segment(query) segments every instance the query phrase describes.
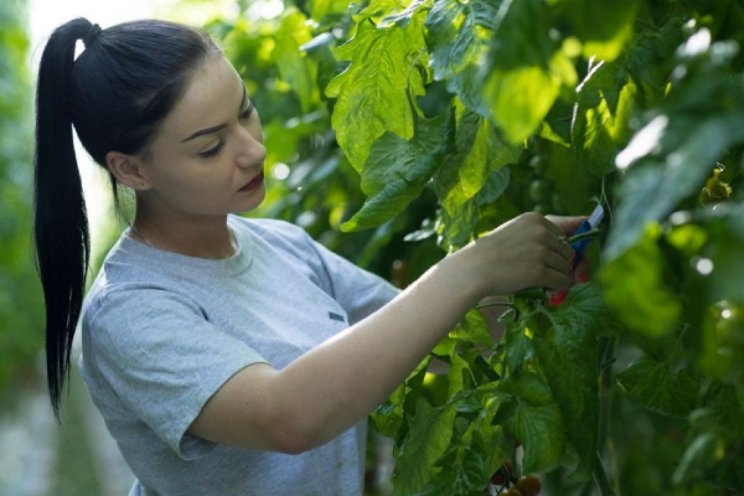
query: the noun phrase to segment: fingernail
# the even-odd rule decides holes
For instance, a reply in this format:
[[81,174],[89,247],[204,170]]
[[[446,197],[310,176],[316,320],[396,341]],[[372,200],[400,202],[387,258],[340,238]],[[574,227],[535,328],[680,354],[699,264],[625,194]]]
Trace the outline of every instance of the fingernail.
[[587,272],[582,272],[578,275],[577,279],[580,283],[584,283],[588,282],[588,276]]

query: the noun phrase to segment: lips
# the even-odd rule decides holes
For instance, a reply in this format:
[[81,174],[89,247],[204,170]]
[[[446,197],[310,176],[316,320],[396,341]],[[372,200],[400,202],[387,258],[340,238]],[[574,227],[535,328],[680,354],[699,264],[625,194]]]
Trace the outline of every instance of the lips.
[[248,191],[253,189],[260,185],[263,181],[264,177],[264,174],[262,170],[258,175],[254,177],[251,181],[244,185],[239,191]]

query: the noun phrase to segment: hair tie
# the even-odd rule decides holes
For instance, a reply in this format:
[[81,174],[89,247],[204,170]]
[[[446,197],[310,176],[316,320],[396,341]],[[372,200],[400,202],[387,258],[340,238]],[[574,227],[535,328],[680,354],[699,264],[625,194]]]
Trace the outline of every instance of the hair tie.
[[83,41],[86,47],[86,48],[92,44],[95,41],[102,30],[100,26],[96,23],[91,25],[88,31],[84,37],[83,36]]

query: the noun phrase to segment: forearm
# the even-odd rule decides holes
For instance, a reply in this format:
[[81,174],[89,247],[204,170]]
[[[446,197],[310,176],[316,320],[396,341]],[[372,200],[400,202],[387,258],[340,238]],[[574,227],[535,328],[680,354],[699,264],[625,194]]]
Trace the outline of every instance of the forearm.
[[525,214],[508,222],[437,264],[382,309],[297,359],[285,368],[277,371],[267,364],[255,364],[236,373],[210,398],[188,431],[211,441],[258,449],[299,452],[326,442],[363,419],[395,389],[446,333],[486,294],[509,294],[528,287],[562,288],[568,286],[570,248],[555,235],[558,228],[537,214]]
[[289,409],[298,412],[293,421],[301,425],[297,430],[308,447],[317,446],[331,439],[363,419],[395,389],[436,344],[462,317],[477,299],[472,288],[457,287],[457,265],[446,260],[433,268],[381,309],[298,359],[275,376],[275,389]]

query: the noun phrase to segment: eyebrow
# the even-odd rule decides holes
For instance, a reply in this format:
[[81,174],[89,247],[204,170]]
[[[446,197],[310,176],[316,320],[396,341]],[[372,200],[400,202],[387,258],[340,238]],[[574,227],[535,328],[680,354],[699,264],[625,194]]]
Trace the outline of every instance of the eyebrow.
[[[192,134],[183,140],[182,139],[182,143],[187,142],[201,136],[214,133],[219,131],[227,127],[228,123],[223,123],[218,125],[207,128],[202,129]],[[247,94],[245,86],[242,87],[243,95],[239,108],[241,112],[247,100]]]

